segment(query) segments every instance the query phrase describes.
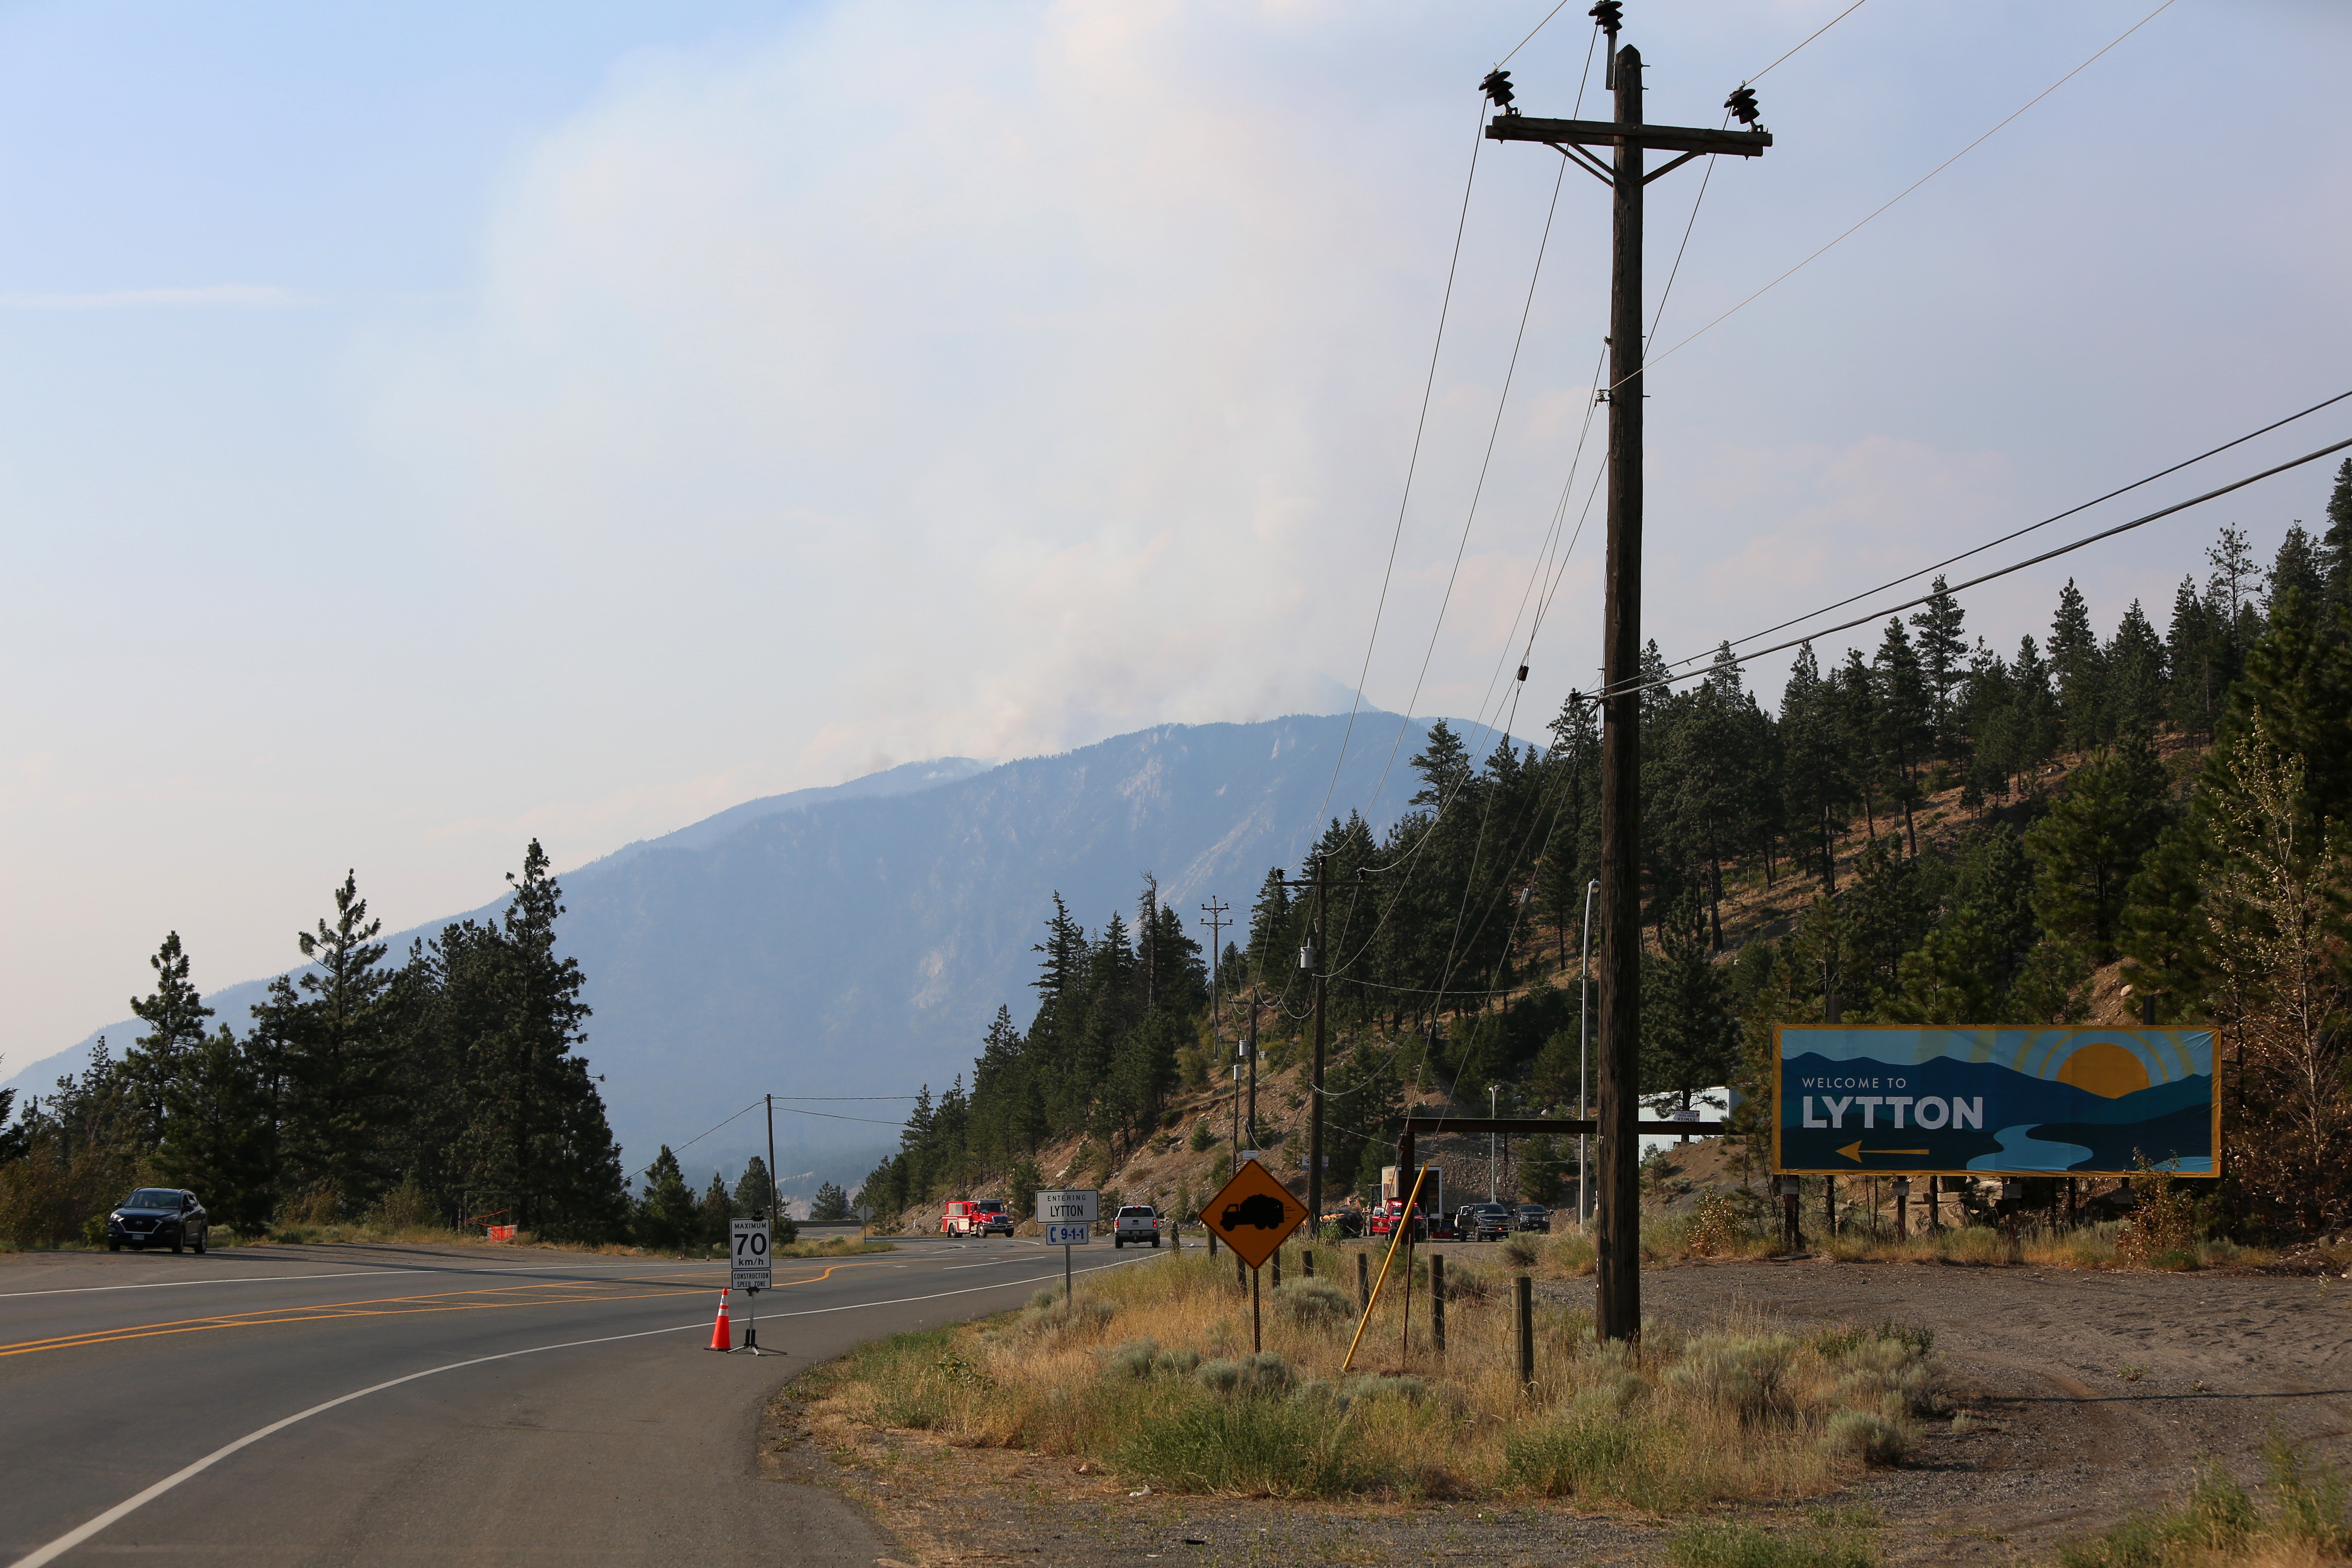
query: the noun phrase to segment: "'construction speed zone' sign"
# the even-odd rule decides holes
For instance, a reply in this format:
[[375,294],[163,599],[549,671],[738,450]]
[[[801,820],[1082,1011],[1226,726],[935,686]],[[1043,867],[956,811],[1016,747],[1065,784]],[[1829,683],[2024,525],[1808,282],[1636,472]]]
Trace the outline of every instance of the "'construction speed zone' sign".
[[1254,1159],[1244,1162],[1230,1181],[1202,1208],[1202,1222],[1254,1270],[1261,1266],[1307,1217],[1306,1207],[1264,1166]]
[[731,1220],[731,1289],[772,1289],[772,1273],[770,1246],[771,1222],[765,1218]]

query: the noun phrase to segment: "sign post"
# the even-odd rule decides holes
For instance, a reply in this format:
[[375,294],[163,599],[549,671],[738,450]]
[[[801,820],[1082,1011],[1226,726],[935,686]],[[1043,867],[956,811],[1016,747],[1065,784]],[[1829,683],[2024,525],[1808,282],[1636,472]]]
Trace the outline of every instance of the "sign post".
[[731,1221],[730,1289],[744,1290],[752,1305],[743,1349],[755,1355],[763,1354],[757,1342],[756,1298],[760,1290],[772,1289],[772,1266],[771,1251],[771,1221],[765,1217],[738,1218]]
[[1226,1184],[1204,1205],[1201,1218],[1213,1235],[1220,1237],[1250,1269],[1254,1351],[1262,1350],[1262,1324],[1257,1270],[1279,1250],[1282,1242],[1307,1217],[1306,1206],[1254,1157],[1243,1163]]
[[1098,1217],[1099,1193],[1095,1189],[1039,1190],[1035,1195],[1035,1214],[1045,1229],[1047,1245],[1062,1245],[1065,1249],[1065,1293],[1066,1313],[1074,1312],[1072,1247],[1091,1242],[1093,1227]]

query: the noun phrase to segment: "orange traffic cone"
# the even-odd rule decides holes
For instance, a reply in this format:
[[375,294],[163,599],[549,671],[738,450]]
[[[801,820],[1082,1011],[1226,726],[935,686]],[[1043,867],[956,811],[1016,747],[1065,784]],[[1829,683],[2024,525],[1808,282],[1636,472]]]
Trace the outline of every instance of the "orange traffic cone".
[[712,1339],[709,1349],[724,1352],[732,1351],[731,1331],[727,1303],[728,1289],[722,1288]]

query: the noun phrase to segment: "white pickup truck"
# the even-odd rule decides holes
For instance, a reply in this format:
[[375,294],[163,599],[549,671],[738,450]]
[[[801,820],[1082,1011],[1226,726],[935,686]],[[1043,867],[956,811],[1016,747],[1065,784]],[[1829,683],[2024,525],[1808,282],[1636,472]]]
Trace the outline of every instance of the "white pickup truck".
[[1156,1248],[1160,1245],[1160,1220],[1155,1209],[1149,1205],[1129,1205],[1120,1207],[1114,1222],[1113,1234],[1115,1249],[1129,1243],[1147,1244]]

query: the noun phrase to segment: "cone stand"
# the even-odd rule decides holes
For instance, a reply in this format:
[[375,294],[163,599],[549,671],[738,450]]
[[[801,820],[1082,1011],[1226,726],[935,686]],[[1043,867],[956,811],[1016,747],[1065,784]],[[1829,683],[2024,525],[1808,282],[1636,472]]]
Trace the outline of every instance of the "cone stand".
[[747,1295],[751,1298],[750,1315],[743,1345],[736,1348],[740,1351],[746,1351],[756,1356],[777,1352],[768,1352],[761,1350],[757,1340],[756,1300],[760,1288],[753,1286],[747,1288]]

